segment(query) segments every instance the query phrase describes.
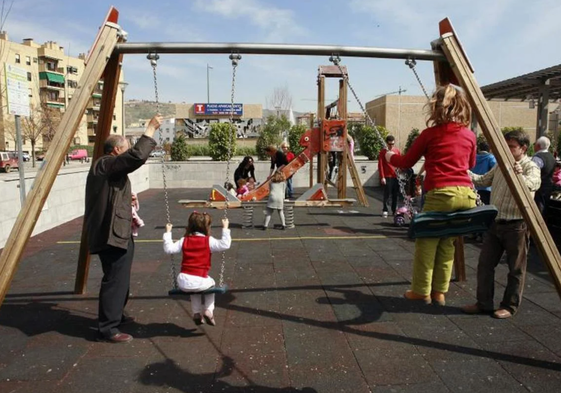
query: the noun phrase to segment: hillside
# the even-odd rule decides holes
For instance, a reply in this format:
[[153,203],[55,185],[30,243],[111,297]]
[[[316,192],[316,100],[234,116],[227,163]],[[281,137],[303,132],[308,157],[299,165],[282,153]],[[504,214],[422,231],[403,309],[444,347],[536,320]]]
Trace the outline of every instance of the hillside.
[[[156,108],[156,103],[153,101],[129,101],[125,103],[125,126],[127,127],[134,123],[138,122],[139,119],[148,119],[152,118],[155,112]],[[175,117],[175,113],[176,109],[175,104],[165,103],[160,103],[160,110],[161,114],[165,117]]]

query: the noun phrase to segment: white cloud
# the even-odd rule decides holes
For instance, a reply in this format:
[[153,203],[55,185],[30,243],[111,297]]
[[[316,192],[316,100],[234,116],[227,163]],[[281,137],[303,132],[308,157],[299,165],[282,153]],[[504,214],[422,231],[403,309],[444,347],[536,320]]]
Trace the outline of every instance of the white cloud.
[[197,0],[195,4],[196,8],[202,12],[207,12],[220,15],[225,18],[241,20],[240,24],[248,22],[269,33],[266,37],[262,37],[259,41],[268,41],[283,42],[288,38],[301,36],[306,33],[306,29],[298,25],[293,11],[274,7],[270,7],[263,3],[256,0]]

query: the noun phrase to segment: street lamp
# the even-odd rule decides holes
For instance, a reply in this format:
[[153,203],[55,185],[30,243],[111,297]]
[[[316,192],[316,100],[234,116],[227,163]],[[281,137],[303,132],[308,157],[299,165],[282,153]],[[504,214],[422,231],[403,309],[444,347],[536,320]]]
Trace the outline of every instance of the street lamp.
[[125,95],[124,95],[126,87],[128,86],[128,83],[120,80],[119,85],[122,95],[122,106],[121,110],[122,122],[122,136],[125,136]]
[[209,70],[214,68],[207,63],[207,103],[210,103],[210,99],[209,82]]

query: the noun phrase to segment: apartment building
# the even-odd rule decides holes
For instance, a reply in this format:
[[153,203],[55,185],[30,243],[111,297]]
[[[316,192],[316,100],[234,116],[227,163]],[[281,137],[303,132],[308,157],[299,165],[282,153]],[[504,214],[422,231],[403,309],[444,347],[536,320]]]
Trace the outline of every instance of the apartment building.
[[[41,108],[42,103],[51,110],[53,120],[59,119],[68,106],[83,74],[85,69],[85,54],[80,54],[76,57],[72,57],[64,53],[64,48],[55,42],[49,41],[43,44],[35,43],[32,38],[25,39],[20,43],[10,41],[7,32],[0,32],[0,150],[15,150],[16,146],[13,129],[14,117],[8,113],[5,74],[5,65],[12,65],[26,70],[31,108]],[[103,89],[103,80],[100,80],[93,93],[72,141],[72,145],[93,145],[95,136]],[[123,97],[125,84],[121,73],[120,83],[121,87],[117,92],[111,132],[124,135],[123,106]],[[42,151],[47,149],[52,136],[45,132],[36,142],[35,151]],[[31,152],[31,142],[23,132],[23,150]]]

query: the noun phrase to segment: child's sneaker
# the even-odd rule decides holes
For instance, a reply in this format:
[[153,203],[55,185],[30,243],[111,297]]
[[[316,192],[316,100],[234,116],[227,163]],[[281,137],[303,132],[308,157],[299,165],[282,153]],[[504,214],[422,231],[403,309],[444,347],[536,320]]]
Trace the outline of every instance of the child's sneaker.
[[215,320],[213,316],[213,313],[208,310],[205,310],[203,313],[203,317],[205,321],[208,325],[215,326],[216,324]]
[[388,218],[388,213],[389,212],[385,211],[382,213],[382,217],[384,218]]

